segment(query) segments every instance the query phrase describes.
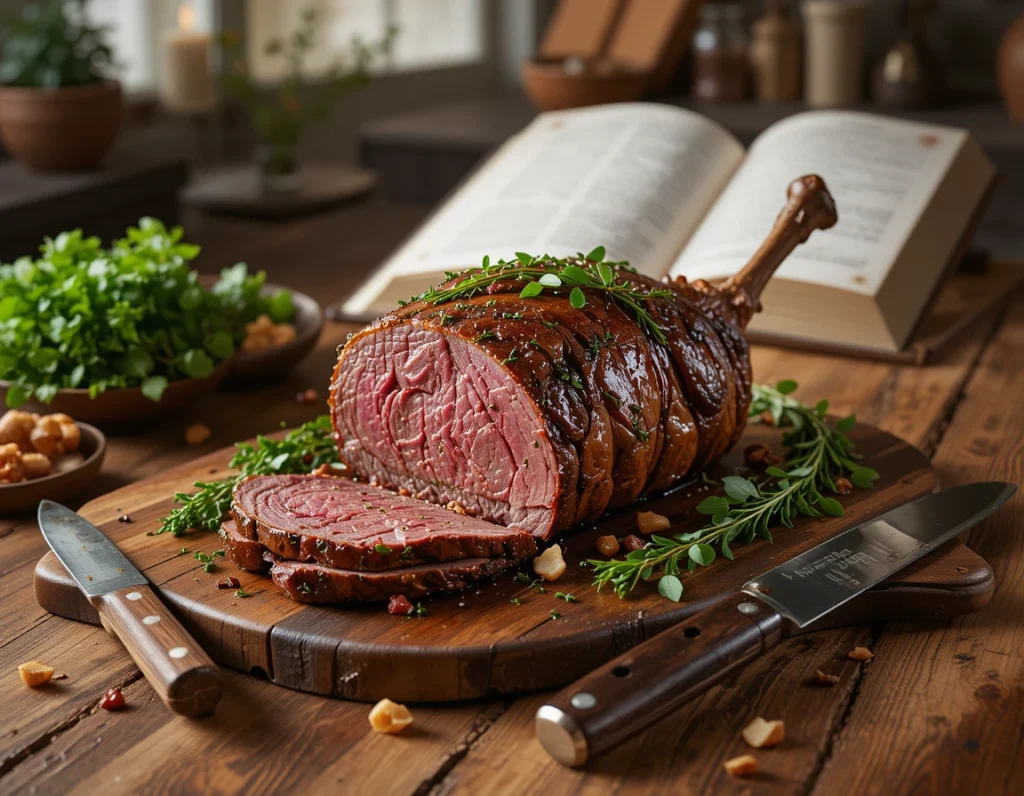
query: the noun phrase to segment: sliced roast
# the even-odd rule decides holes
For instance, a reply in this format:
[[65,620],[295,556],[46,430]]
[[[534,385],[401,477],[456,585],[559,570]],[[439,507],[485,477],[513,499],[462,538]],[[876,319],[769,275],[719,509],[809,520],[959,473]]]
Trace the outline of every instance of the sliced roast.
[[264,555],[266,548],[258,542],[246,537],[239,532],[235,521],[227,521],[220,526],[219,535],[227,558],[239,568],[251,572],[267,572],[270,563],[265,560]]
[[535,540],[527,531],[503,527],[455,511],[341,477],[309,475],[254,476],[240,482],[233,492],[232,514],[241,534],[282,558],[340,569],[363,571],[388,570],[472,558],[497,558],[517,561],[536,552]]
[[[573,301],[565,284],[522,298],[523,281],[501,275],[522,264],[499,264],[458,275],[442,287],[448,292],[472,278],[481,284],[446,300],[418,299],[388,314],[351,337],[339,355],[328,399],[342,460],[364,480],[442,505],[454,500],[479,518],[526,529],[542,539],[674,484],[726,452],[742,435],[751,398],[751,366],[743,328],[759,307],[758,296],[771,271],[813,230],[835,224],[835,208],[820,178],[811,175],[792,184],[787,205],[768,240],[742,272],[720,287],[681,278],[662,283],[623,268],[603,271],[619,290],[641,294],[636,302],[667,339],[662,341],[607,289],[584,288]],[[566,264],[543,259],[528,263],[534,274],[555,277]],[[602,265],[579,257],[567,264],[598,276]]]
[[265,555],[270,565],[270,574],[275,584],[291,599],[304,603],[336,603],[382,601],[399,594],[412,598],[421,597],[428,594],[460,591],[498,574],[516,564],[514,560],[507,558],[474,558],[440,563],[416,565],[401,569],[366,572],[325,567],[318,564],[285,560],[267,551]]

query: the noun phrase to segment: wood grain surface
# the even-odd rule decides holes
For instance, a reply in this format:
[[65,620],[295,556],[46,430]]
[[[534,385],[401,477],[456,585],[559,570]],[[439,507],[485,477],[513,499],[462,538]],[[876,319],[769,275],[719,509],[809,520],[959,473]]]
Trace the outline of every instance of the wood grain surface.
[[[258,670],[279,685],[315,693],[362,700],[447,701],[549,688],[568,683],[641,641],[724,598],[781,559],[795,556],[849,527],[935,489],[936,480],[927,458],[900,440],[861,423],[850,434],[866,464],[882,476],[870,490],[857,490],[843,498],[844,518],[800,518],[771,544],[761,540],[736,549],[733,562],[723,559],[686,577],[686,599],[678,604],[659,597],[654,583],[641,585],[629,600],[593,590],[591,570],[581,563],[598,555],[596,537],[637,533],[635,508],[609,515],[560,539],[568,567],[557,583],[538,582],[529,563],[488,583],[457,594],[423,599],[427,616],[413,620],[391,616],[381,603],[343,607],[299,605],[288,598],[264,575],[242,572],[223,559],[207,573],[194,553],[213,554],[221,543],[214,533],[202,530],[179,537],[157,534],[160,519],[174,507],[173,494],[189,491],[195,481],[228,475],[233,446],[112,492],[83,506],[80,513],[99,527],[149,579],[217,662],[244,671]],[[53,555],[47,554],[36,569],[35,592],[40,605],[57,615],[76,618],[87,612],[81,593]],[[716,489],[699,480],[638,507],[668,516],[677,534],[696,529],[707,521],[694,507]],[[888,587],[886,596],[865,603],[880,613],[864,614],[851,607],[857,621],[933,614],[933,590],[921,590],[913,580],[905,593],[899,584]],[[760,424],[751,426],[731,453],[707,472],[711,480],[720,481],[724,474],[757,474],[743,462],[743,449],[759,442],[781,452],[780,431]],[[947,566],[941,597],[959,614],[978,606],[977,599],[958,606],[965,578]],[[238,578],[248,598],[217,587],[216,582],[229,574]],[[971,579],[988,567],[978,560],[968,566]],[[556,598],[558,592],[576,597],[572,603]],[[119,521],[126,512],[133,522]]]
[[[826,630],[784,642],[757,662],[580,771],[568,771],[550,759],[533,738],[533,714],[548,694],[413,707],[414,724],[398,737],[371,733],[365,703],[319,698],[225,669],[225,694],[213,715],[193,721],[167,712],[118,641],[100,628],[46,614],[32,594],[32,572],[46,547],[30,517],[0,517],[0,793],[70,794],[209,793],[549,794],[679,794],[1014,793],[1023,791],[1024,604],[1019,585],[1024,575],[1024,542],[1019,535],[1024,499],[1018,494],[1012,504],[973,530],[970,540],[996,569],[996,590],[990,605],[970,617],[926,623],[880,623]],[[942,361],[924,369],[759,348],[754,351],[754,377],[763,383],[792,377],[806,400],[828,397],[837,414],[852,413],[932,454],[944,483],[992,478],[1021,482],[1024,442],[1019,363],[1024,360],[1024,306],[1018,301],[1005,321],[996,318]],[[263,225],[202,217],[188,218],[189,237],[203,244],[202,267],[211,272],[241,259],[327,304],[341,298],[370,266],[380,261],[425,213],[424,208],[368,204],[283,225]],[[176,466],[282,421],[295,426],[319,410],[295,404],[294,393],[311,386],[324,390],[335,347],[352,328],[328,323],[316,352],[282,383],[251,392],[210,395],[180,416],[136,435],[111,440],[103,473],[78,503]],[[722,761],[748,751],[738,733],[758,716],[786,721],[786,740],[775,750],[758,751],[758,776],[739,782],[723,772]],[[18,663],[41,659],[69,676],[41,689],[26,689],[14,671]],[[95,709],[104,690],[122,685],[130,708],[117,714]],[[208,423],[214,434],[202,447],[188,448],[182,438],[188,422]],[[845,657],[855,644],[870,646],[877,656],[867,665]],[[833,688],[811,683],[819,667],[840,677]]]

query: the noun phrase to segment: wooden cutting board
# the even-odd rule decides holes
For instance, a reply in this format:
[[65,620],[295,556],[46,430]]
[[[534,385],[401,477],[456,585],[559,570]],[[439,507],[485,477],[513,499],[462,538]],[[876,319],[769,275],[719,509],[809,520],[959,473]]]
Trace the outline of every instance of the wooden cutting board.
[[[303,691],[360,700],[393,699],[407,701],[454,700],[552,687],[570,682],[596,666],[723,597],[754,576],[838,532],[936,488],[937,477],[925,456],[899,439],[868,426],[857,426],[851,434],[866,463],[882,474],[875,487],[842,497],[846,518],[801,518],[792,529],[778,530],[773,544],[762,541],[734,548],[735,562],[722,559],[684,578],[685,594],[678,605],[658,596],[653,584],[644,584],[630,600],[596,592],[582,560],[597,557],[595,538],[603,533],[621,536],[636,531],[634,509],[605,517],[563,539],[568,569],[558,582],[544,585],[544,594],[507,572],[492,583],[460,594],[424,600],[429,613],[421,618],[393,617],[380,604],[352,607],[303,606],[284,597],[266,576],[242,572],[222,558],[209,575],[192,555],[197,551],[211,553],[220,547],[215,532],[200,531],[181,537],[150,535],[173,505],[173,494],[191,489],[192,482],[227,476],[232,447],[110,493],[84,506],[80,512],[103,530],[147,576],[205,650],[218,662]],[[955,541],[857,600],[831,624],[872,619],[938,619],[979,609],[989,601],[994,585],[991,568],[977,556]],[[51,552],[36,565],[35,588],[39,605],[57,615],[98,624],[98,617]],[[715,489],[699,480],[640,506],[670,516],[676,533],[692,529],[704,520],[692,508]],[[746,473],[742,450],[758,441],[780,450],[778,430],[753,425],[735,450],[707,473],[713,480],[734,472]],[[252,596],[237,598],[234,589],[218,590],[215,582],[232,574]],[[571,593],[577,600],[567,604],[554,593]],[[528,561],[522,570],[533,575]]]

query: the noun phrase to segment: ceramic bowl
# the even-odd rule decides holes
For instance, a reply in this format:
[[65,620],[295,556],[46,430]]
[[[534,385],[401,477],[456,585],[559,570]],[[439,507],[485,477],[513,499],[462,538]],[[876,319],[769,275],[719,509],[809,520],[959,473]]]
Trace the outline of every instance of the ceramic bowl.
[[559,59],[529,59],[522,64],[522,78],[524,90],[533,105],[541,111],[555,110],[601,104],[639,100],[644,94],[650,75],[603,59],[587,61],[577,58]]

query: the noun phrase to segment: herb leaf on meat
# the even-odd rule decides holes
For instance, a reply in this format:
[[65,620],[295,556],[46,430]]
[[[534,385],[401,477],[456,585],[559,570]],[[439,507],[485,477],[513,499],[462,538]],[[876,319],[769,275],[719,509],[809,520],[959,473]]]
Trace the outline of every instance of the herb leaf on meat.
[[732,560],[731,543],[748,543],[758,536],[771,541],[771,526],[791,527],[797,515],[817,517],[824,515],[843,516],[842,505],[825,491],[838,492],[836,480],[846,475],[854,487],[869,488],[879,476],[873,469],[858,464],[853,444],[846,435],[856,422],[852,415],[832,425],[824,418],[828,402],[822,401],[813,408],[790,396],[798,385],[789,379],[773,387],[754,385],[749,414],[752,418],[770,417],[775,425],[789,427],[782,440],[788,451],[782,466],[769,466],[760,482],[738,476],[725,476],[722,484],[725,494],[707,497],[695,509],[710,521],[698,530],[672,536],[653,535],[648,546],[628,553],[625,559],[591,560],[597,588],[610,586],[619,597],[626,597],[640,582],[661,575],[657,588],[662,596],[677,602],[682,597],[683,585],[679,577],[684,567],[689,571],[711,564],[717,558],[712,544],[718,545],[722,555]]
[[492,262],[487,256],[480,267],[449,275],[449,284],[429,289],[413,299],[437,305],[477,295],[496,285],[501,285],[504,292],[515,292],[523,299],[538,297],[547,289],[557,293],[567,291],[571,307],[582,310],[587,304],[585,289],[604,292],[618,303],[637,324],[661,344],[668,343],[665,333],[648,311],[647,304],[650,300],[670,298],[675,295],[671,289],[663,288],[646,289],[621,276],[622,271],[632,271],[627,262],[605,262],[605,247],[597,247],[587,255],[559,259],[544,255],[537,257],[521,252],[516,253],[516,260]]

